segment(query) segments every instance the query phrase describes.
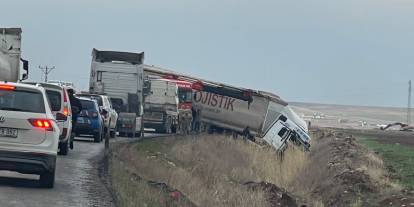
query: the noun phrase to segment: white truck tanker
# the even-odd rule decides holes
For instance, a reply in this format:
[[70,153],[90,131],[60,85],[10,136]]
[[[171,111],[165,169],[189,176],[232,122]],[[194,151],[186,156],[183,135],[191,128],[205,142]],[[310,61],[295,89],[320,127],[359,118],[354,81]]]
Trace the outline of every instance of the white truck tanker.
[[[261,138],[278,150],[283,150],[286,146],[287,142],[291,142],[303,146],[307,151],[310,146],[310,138],[308,134],[307,124],[289,107],[287,102],[283,101],[280,97],[266,92],[245,90],[244,95],[242,92],[241,97],[226,95],[226,93],[219,93],[220,90],[227,91],[221,85],[220,89],[215,89],[215,92],[205,92],[210,89],[204,87],[204,90],[195,92],[193,102],[194,107],[200,117],[201,123],[210,131],[218,131],[229,130],[247,137],[251,139]],[[245,89],[239,89],[242,91]]]

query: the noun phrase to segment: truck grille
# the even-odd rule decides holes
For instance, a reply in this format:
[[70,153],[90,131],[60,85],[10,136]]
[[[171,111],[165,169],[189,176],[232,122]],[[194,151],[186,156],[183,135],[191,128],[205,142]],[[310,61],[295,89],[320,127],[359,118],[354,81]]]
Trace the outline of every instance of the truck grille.
[[151,113],[144,113],[144,119],[149,120],[163,120],[163,113],[159,112],[153,112]]

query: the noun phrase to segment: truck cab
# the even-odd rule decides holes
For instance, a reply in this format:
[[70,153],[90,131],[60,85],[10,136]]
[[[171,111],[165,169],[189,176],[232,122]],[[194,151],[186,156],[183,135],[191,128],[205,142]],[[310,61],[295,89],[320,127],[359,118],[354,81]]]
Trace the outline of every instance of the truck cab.
[[145,97],[144,112],[144,128],[150,128],[155,129],[156,132],[167,133],[172,133],[176,132],[178,125],[178,109],[179,105],[178,90],[177,84],[173,81],[166,79],[157,78],[155,79],[150,79],[151,85],[149,94]]
[[119,113],[117,125],[117,129],[121,136],[126,135],[130,137],[137,136],[141,136],[143,132],[143,121],[142,117],[143,113],[143,98],[144,74],[142,65],[144,58],[144,53],[137,53],[114,51],[101,51],[93,48],[92,55],[91,71],[90,76],[89,93],[96,94],[103,94],[109,97],[115,109]]

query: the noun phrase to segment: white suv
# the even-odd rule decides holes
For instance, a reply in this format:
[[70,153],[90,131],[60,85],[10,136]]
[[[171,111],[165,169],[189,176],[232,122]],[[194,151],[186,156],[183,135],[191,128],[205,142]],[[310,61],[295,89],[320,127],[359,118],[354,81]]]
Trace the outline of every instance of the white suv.
[[38,83],[24,82],[25,84],[38,85],[42,86],[46,91],[46,93],[52,113],[56,119],[58,119],[57,123],[59,127],[60,131],[60,140],[58,149],[59,149],[58,153],[61,155],[68,155],[69,147],[73,148],[73,139],[71,138],[72,132],[72,118],[70,102],[67,90],[65,86],[47,83]]
[[14,171],[26,174],[39,174],[41,186],[50,188],[54,187],[56,162],[59,139],[60,130],[50,109],[46,94],[45,89],[38,85],[36,86],[17,83],[0,82],[0,170],[5,170]]

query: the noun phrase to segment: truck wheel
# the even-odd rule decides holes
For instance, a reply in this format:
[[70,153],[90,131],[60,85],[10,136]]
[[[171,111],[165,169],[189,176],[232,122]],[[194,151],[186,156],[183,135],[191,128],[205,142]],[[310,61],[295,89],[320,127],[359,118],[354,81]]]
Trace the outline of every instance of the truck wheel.
[[69,150],[69,138],[66,142],[60,143],[59,144],[59,153],[57,154],[62,155],[67,155]]
[[171,132],[175,134],[176,132],[177,134],[177,126],[176,125],[172,125],[171,128]]
[[45,172],[41,174],[40,175],[39,183],[41,187],[48,188],[52,188],[54,187],[55,179],[55,170],[53,167],[53,170],[49,172]]

